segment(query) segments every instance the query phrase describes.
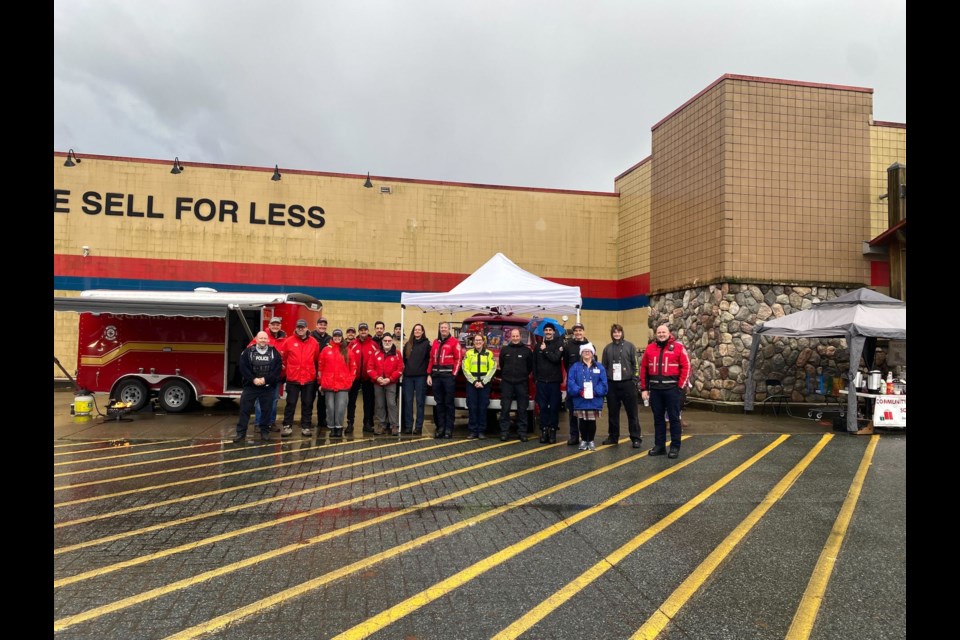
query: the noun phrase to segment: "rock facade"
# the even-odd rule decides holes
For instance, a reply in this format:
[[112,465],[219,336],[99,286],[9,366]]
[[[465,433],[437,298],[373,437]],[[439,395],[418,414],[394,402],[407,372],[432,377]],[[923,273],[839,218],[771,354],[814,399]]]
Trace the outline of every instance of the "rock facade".
[[[809,308],[817,302],[833,299],[851,290],[829,287],[738,284],[725,283],[651,296],[649,325],[652,330],[665,322],[688,350],[691,361],[693,387],[687,392],[691,398],[711,401],[741,403],[744,399],[747,366],[755,324]],[[849,367],[849,355],[845,339],[832,339],[765,337],[757,355],[756,384],[756,401],[760,402],[767,394],[765,380],[775,378],[781,380],[784,393],[789,394],[792,402],[823,403],[831,390],[831,379],[845,374]],[[877,353],[878,364],[882,363],[883,353]],[[779,393],[778,387],[771,387],[772,392]]]

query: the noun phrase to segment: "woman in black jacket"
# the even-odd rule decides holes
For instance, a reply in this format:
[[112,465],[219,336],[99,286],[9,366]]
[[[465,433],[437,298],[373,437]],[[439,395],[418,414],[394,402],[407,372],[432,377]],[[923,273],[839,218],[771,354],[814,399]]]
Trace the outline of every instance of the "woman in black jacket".
[[422,434],[426,389],[427,368],[429,361],[431,343],[425,333],[424,325],[418,323],[414,325],[411,337],[404,346],[403,353],[404,368],[402,382],[402,402],[401,433],[410,434],[413,421],[413,403],[416,399],[417,412],[416,423],[411,432],[415,434]]

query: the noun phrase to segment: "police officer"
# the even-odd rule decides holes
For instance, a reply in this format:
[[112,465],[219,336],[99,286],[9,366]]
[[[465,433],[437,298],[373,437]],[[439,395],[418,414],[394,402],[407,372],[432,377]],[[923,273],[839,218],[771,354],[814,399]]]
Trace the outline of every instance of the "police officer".
[[[240,401],[240,409],[236,436],[232,441],[236,443],[245,440],[250,417],[258,400],[267,406],[278,384],[282,368],[282,358],[277,349],[269,344],[269,335],[264,331],[260,331],[256,336],[254,345],[249,346],[242,352],[239,362],[239,368],[242,379],[243,388]],[[270,424],[265,420],[269,418],[268,412],[264,411],[258,424],[261,434],[261,441],[265,442],[269,440]]]

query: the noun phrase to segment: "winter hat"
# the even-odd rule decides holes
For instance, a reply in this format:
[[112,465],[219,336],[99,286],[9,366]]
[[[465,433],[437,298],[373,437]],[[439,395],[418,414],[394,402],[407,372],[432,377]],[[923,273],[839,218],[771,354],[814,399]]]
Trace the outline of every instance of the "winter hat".
[[580,346],[579,353],[582,357],[584,351],[588,350],[594,355],[597,353],[592,343],[588,342]]

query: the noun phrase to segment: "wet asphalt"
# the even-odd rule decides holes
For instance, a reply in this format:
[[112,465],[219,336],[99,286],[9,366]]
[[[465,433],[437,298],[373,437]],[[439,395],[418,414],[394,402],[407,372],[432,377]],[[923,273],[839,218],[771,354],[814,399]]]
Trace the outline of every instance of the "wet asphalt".
[[558,445],[497,439],[468,440],[462,415],[452,439],[435,440],[429,418],[422,437],[360,435],[338,441],[315,435],[233,444],[237,406],[208,402],[188,413],[171,415],[146,410],[121,421],[70,416],[71,393],[54,391],[54,638],[115,640],[177,638],[283,639],[314,638],[444,639],[501,638],[567,639],[653,637],[684,639],[801,638],[902,638],[906,636],[906,430],[854,436],[813,420],[685,409],[686,435],[678,460],[648,456],[652,433],[650,414],[640,409],[644,448],[631,449],[623,418],[619,446],[600,445],[607,428],[602,420],[594,453]]

